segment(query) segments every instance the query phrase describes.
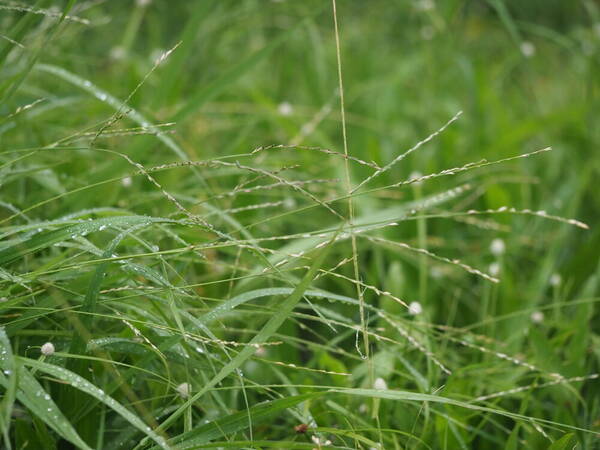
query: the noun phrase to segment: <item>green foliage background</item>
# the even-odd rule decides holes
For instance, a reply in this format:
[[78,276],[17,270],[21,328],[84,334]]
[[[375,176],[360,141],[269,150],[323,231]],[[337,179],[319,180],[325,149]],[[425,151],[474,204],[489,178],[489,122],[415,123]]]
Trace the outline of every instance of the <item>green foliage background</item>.
[[[382,167],[463,111],[457,122],[352,196],[358,226],[399,223],[361,233],[357,240],[360,277],[370,335],[370,358],[361,359],[361,323],[350,241],[341,227],[347,217],[344,158],[318,150],[343,152],[335,39],[331,3],[325,0],[41,1],[28,3],[0,2],[0,319],[4,327],[1,421],[6,448],[148,448],[164,439],[175,448],[225,447],[242,448],[313,448],[328,440],[340,448],[574,448],[596,448],[599,429],[597,310],[600,238],[598,226],[600,7],[596,1],[447,0],[443,1],[337,0],[349,154]],[[389,186],[419,174],[431,174],[483,160],[494,161],[550,147],[553,151],[398,187]],[[587,230],[529,213],[458,214],[504,207],[581,220],[591,227]],[[353,187],[374,172],[371,166],[349,161]],[[460,268],[455,259],[485,272],[499,270],[497,285]],[[423,314],[412,315],[395,299],[422,304]],[[41,344],[51,341],[58,352],[39,361]],[[451,261],[445,262],[392,243],[425,249]],[[505,252],[495,255],[489,248],[494,239],[503,239]],[[291,143],[304,147],[253,150],[266,145]],[[523,387],[523,391],[475,401],[479,397]],[[340,239],[321,253],[315,246],[336,236]],[[340,198],[330,205],[338,215],[315,202]],[[176,45],[172,53],[157,67],[156,58]],[[386,381],[388,390],[373,389],[377,377]],[[310,425],[306,435],[293,431],[300,422]],[[181,395],[181,383],[189,383],[192,397]],[[534,312],[544,312],[542,321],[531,320]],[[279,186],[240,191],[275,182]],[[35,403],[47,394],[52,404]],[[592,376],[584,382],[562,379]]]

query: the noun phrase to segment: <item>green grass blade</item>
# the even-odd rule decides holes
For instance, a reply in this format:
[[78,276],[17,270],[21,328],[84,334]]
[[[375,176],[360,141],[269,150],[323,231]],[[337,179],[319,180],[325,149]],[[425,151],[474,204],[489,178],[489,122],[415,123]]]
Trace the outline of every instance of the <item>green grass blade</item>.
[[[219,94],[229,86],[243,76],[285,42],[288,37],[304,22],[300,22],[287,31],[282,33],[269,44],[263,48],[250,55],[228,70],[220,77],[192,95],[186,103],[175,115],[173,120],[178,122],[183,120],[198,109],[204,104]],[[322,8],[315,8],[319,10]]]
[[189,158],[187,154],[174,140],[162,133],[143,115],[138,111],[100,88],[91,82],[62,68],[53,65],[43,64],[38,64],[35,69],[52,74],[84,90],[110,106],[116,111],[120,111],[125,110],[130,112],[126,115],[140,125],[155,133],[157,138],[175,153],[181,160],[188,160]]
[[[92,449],[81,438],[48,394],[31,373],[25,367],[18,367],[19,360],[13,357],[10,346],[10,342],[3,328],[0,328],[0,383],[8,391],[11,387],[10,378],[18,379],[18,386],[16,394],[16,398],[36,416],[65,439],[82,449]],[[8,373],[9,377],[4,376]]]
[[324,395],[324,392],[316,392],[296,396],[288,397],[262,403],[254,406],[249,409],[235,413],[229,416],[220,418],[214,421],[201,426],[189,432],[172,439],[169,443],[174,449],[181,450],[195,448],[200,445],[205,444],[215,439],[231,436],[235,433],[244,430],[249,427],[248,418],[249,414],[252,418],[252,423],[255,425],[264,421],[270,417],[287,409],[295,406],[304,401]]
[[280,305],[279,309],[269,320],[247,345],[208,382],[199,392],[195,394],[161,424],[161,428],[164,429],[180,416],[187,408],[198,400],[209,390],[243,364],[249,358],[253,355],[256,350],[252,345],[267,341],[280,327],[300,300],[314,278],[332,245],[332,240],[319,253],[308,271],[289,297]]
[[595,431],[544,419],[532,417],[499,409],[481,406],[437,395],[404,391],[350,388],[348,389],[332,389],[328,392],[335,392],[348,395],[402,401],[428,402],[456,406],[462,408],[494,414],[510,418],[514,420],[521,420],[529,423],[534,422],[571,429],[593,434],[600,436],[600,433]]
[[14,82],[0,100],[0,104],[6,103],[19,88],[25,79],[29,74],[35,65],[44,50],[56,35],[67,14],[72,8],[77,1],[78,0],[69,0],[68,4],[66,5],[60,18],[51,30],[48,36],[41,45],[30,58],[25,68],[18,76]]
[[568,433],[553,443],[547,450],[570,450],[576,448],[578,441],[576,436],[572,433]]
[[140,224],[161,223],[176,223],[176,221],[171,219],[145,216],[123,216],[121,217],[114,217],[91,220],[64,227],[60,229],[39,233],[34,235],[28,239],[0,250],[0,264],[6,264],[19,259],[26,255],[49,247],[56,243],[64,241],[79,236],[102,230],[108,227],[115,226],[120,227]]
[[17,359],[25,365],[52,376],[70,385],[74,388],[95,398],[119,414],[124,419],[151,439],[158,444],[160,448],[168,449],[164,438],[160,436],[148,426],[137,416],[111,397],[84,378],[66,369],[47,363],[27,358]]
[[163,80],[156,94],[154,103],[157,107],[164,103],[165,99],[169,99],[174,98],[174,93],[176,90],[176,83],[181,79],[181,75],[186,72],[184,66],[188,63],[189,57],[193,50],[196,43],[195,38],[201,28],[202,21],[206,18],[209,10],[215,6],[215,1],[198,2],[194,6],[194,10],[177,40],[181,42],[177,52],[172,55],[165,69]]

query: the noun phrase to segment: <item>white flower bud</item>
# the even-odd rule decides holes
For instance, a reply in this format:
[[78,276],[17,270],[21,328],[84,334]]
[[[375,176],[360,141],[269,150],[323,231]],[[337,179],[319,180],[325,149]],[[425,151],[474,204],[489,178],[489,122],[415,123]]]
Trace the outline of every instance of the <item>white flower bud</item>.
[[189,397],[191,389],[189,383],[185,382],[179,385],[176,389],[180,396],[185,399],[185,398]]
[[491,242],[490,249],[491,253],[496,256],[499,256],[505,253],[505,244],[503,240],[498,238],[496,238]]
[[418,315],[422,313],[423,309],[422,310],[422,305],[418,302],[414,301],[416,302],[410,302],[408,310],[409,314],[414,315]]
[[490,275],[495,277],[495,276],[499,275],[500,271],[500,267],[499,263],[495,262],[489,265],[488,271]]
[[285,101],[278,105],[278,111],[280,115],[285,116],[290,116],[293,112],[293,107],[289,102]]
[[530,317],[533,323],[539,323],[543,322],[544,318],[544,313],[540,311],[533,311]]
[[46,343],[42,345],[41,350],[42,355],[46,356],[50,356],[55,353],[55,348],[53,344],[50,342],[46,342]]
[[377,390],[387,390],[388,388],[386,381],[383,378],[379,377],[375,379],[373,387]]
[[520,46],[521,53],[527,58],[533,57],[536,51],[534,44],[528,41],[523,41]]

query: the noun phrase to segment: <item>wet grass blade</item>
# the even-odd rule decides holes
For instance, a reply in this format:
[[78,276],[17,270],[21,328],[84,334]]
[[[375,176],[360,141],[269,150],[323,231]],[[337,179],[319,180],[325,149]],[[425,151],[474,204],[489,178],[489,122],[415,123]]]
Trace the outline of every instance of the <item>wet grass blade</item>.
[[181,450],[194,448],[218,438],[227,438],[237,432],[247,429],[249,425],[248,416],[252,416],[252,423],[257,424],[262,422],[276,414],[284,411],[289,408],[293,407],[304,401],[324,395],[324,392],[315,392],[296,396],[288,397],[262,403],[254,406],[247,410],[241,411],[226,417],[220,418],[214,421],[201,426],[189,432],[172,439],[169,443],[174,449]]
[[158,128],[154,127],[150,120],[129,105],[124,105],[123,102],[97,86],[91,82],[60,67],[46,64],[38,64],[35,69],[52,74],[90,93],[95,97],[109,105],[116,111],[126,110],[130,112],[126,115],[141,126],[155,133],[157,138],[173,151],[177,156],[183,160],[188,160],[189,158],[185,151],[172,139],[168,136],[160,132]]
[[0,383],[6,390],[9,395],[14,388],[10,379],[17,380],[15,397],[36,416],[65,439],[82,449],[92,449],[81,438],[49,395],[31,373],[25,367],[19,367],[19,360],[12,355],[10,342],[3,328],[0,328]]
[[18,361],[39,371],[47,374],[69,384],[74,388],[98,400],[119,414],[125,420],[159,445],[159,448],[168,449],[164,439],[160,436],[148,426],[137,416],[111,397],[84,378],[66,369],[48,363],[26,358],[18,358]]
[[49,247],[56,243],[71,239],[80,235],[84,235],[110,227],[114,225],[120,227],[140,224],[161,223],[176,223],[177,221],[171,219],[155,217],[141,216],[124,216],[120,217],[102,218],[83,222],[61,228],[61,229],[43,232],[34,235],[28,239],[0,250],[0,264],[6,264],[19,259],[26,255]]
[[161,424],[161,429],[165,429],[174,421],[191,405],[201,398],[204,394],[237,369],[249,358],[253,355],[256,349],[252,344],[257,344],[267,341],[279,328],[288,317],[302,297],[305,292],[308,288],[322,264],[331,247],[333,240],[331,240],[328,245],[321,249],[308,271],[289,297],[280,305],[277,311],[247,345],[208,382],[199,392],[195,394]]

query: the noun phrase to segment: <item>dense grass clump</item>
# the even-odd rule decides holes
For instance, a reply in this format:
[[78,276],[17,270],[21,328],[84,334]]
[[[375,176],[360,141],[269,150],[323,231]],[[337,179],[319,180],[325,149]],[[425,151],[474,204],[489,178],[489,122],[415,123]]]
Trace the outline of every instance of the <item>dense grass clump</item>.
[[600,233],[595,225],[600,209],[598,184],[600,11],[595,1],[517,2],[509,0],[329,1],[206,0],[193,2],[41,0],[27,3],[0,2],[0,415],[2,449],[293,448],[403,449],[596,448],[600,432],[598,293]]

